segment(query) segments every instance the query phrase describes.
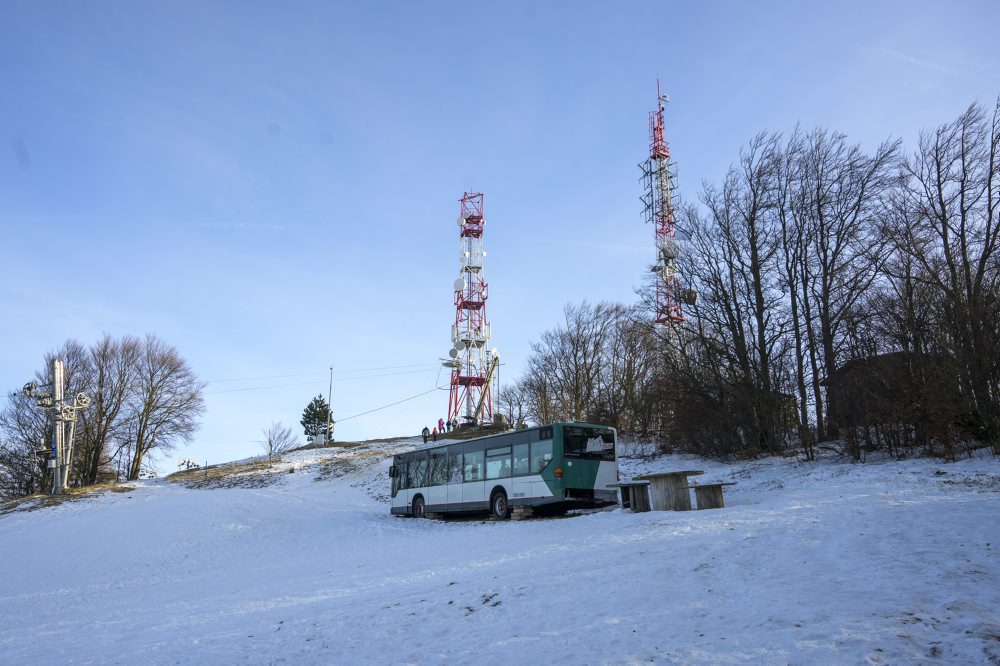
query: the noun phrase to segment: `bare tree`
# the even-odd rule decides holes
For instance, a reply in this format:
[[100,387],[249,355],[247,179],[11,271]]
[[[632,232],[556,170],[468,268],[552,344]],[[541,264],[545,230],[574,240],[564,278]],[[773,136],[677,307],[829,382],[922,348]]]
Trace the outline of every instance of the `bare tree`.
[[603,350],[603,368],[596,396],[597,404],[593,410],[595,419],[630,434],[648,433],[653,423],[645,393],[652,377],[657,354],[657,342],[648,322],[643,321],[643,306],[637,305],[631,307],[619,306],[606,309],[609,326]]
[[518,428],[525,422],[527,415],[528,392],[525,387],[523,379],[511,384],[505,384],[498,393],[498,409],[505,417],[510,425]]
[[106,334],[89,348],[90,376],[87,389],[93,400],[91,407],[81,413],[78,432],[79,444],[79,478],[83,485],[97,483],[104,468],[114,460],[124,445],[123,441],[126,430],[125,416],[129,413],[129,401],[136,379],[141,343],[137,338],[126,336],[118,341]]
[[48,451],[51,426],[48,414],[35,407],[35,400],[18,392],[9,395],[7,404],[0,412],[0,497],[15,497],[32,494],[42,490],[45,476],[45,461],[48,455],[38,455],[39,451]]
[[285,427],[279,422],[274,422],[267,428],[263,430],[264,439],[261,444],[270,462],[274,456],[280,455],[288,451],[296,446],[297,442],[291,427]]
[[533,344],[524,386],[528,396],[528,412],[536,422],[548,422],[552,420],[585,420],[596,404],[604,364],[607,338],[622,306],[608,303],[593,305],[585,303],[579,306],[567,305],[564,311],[564,325],[542,333],[540,341]]
[[127,476],[129,480],[138,479],[143,463],[152,453],[170,451],[177,443],[190,441],[198,426],[197,419],[204,411],[204,403],[201,394],[204,384],[199,381],[176,349],[152,335],[147,335],[143,342],[138,356],[134,387],[134,399],[130,406],[127,437],[130,454]]
[[[0,481],[5,487],[1,492],[14,496],[38,492],[51,485],[52,476],[46,465],[51,442],[53,425],[50,411],[37,408],[35,400],[20,393],[11,393],[5,407],[0,413],[0,432],[3,436],[3,442],[0,446]],[[51,384],[53,380],[51,372],[53,357],[64,360],[64,377],[67,396],[87,388],[90,374],[85,347],[73,340],[68,340],[58,351],[46,354],[43,369],[35,372],[34,382],[39,385]],[[70,484],[78,485],[78,458],[74,455]]]
[[[808,290],[802,304],[806,306],[804,317],[813,352],[814,382],[818,384],[821,373],[830,373],[838,367],[842,329],[846,318],[875,281],[879,273],[879,259],[887,243],[876,232],[886,209],[886,198],[896,180],[894,172],[900,141],[885,141],[870,156],[858,145],[848,145],[845,135],[819,128],[801,137],[801,145],[794,155],[796,162],[794,187],[797,191],[794,198],[801,224],[806,225],[810,246],[801,258],[801,287]],[[816,390],[817,428],[822,438],[824,432],[821,395]]]
[[[156,450],[169,450],[176,443],[189,440],[197,426],[196,420],[204,411],[201,391],[203,386],[174,348],[149,335],[144,341],[129,337],[116,340],[106,335],[88,349],[72,340],[45,356],[45,367],[34,375],[37,384],[51,384],[51,360],[56,357],[63,361],[67,396],[84,390],[93,400],[91,406],[79,412],[70,477],[71,485],[90,485],[99,481],[104,472],[119,478],[137,479],[144,461]],[[0,413],[0,493],[11,495],[29,494],[44,488],[51,477],[44,462],[47,456],[38,452],[48,450],[52,431],[51,414],[37,408],[34,400],[20,394],[11,394]]]
[[782,234],[774,212],[782,161],[778,135],[758,134],[741,154],[739,163],[730,170],[721,188],[707,184],[701,199],[708,213],[704,218],[693,206],[682,209],[682,220],[691,233],[690,256],[686,266],[702,298],[694,312],[701,348],[698,355],[715,375],[712,402],[725,401],[735,420],[731,421],[733,433],[746,451],[779,451],[783,445],[780,423],[784,407],[781,395],[786,347],[787,315],[782,306],[779,263]]
[[948,342],[971,417],[978,426],[977,436],[991,443],[1000,455],[1000,334],[997,323],[1000,319],[1000,128],[1000,98],[989,115],[975,103],[955,121],[921,136],[918,151],[904,161],[903,172],[905,179],[897,204],[902,222],[895,240],[900,251],[910,257],[920,269],[914,277],[936,290],[940,304],[940,325],[949,337]]

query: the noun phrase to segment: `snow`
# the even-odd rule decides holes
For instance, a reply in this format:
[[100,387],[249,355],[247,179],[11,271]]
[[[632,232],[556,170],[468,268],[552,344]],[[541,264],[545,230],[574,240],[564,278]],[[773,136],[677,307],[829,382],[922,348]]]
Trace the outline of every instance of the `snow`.
[[917,663],[997,663],[1000,659],[1000,460],[985,455],[954,463],[926,460],[854,464],[830,459],[812,463],[776,459],[726,464],[684,456],[622,461],[623,476],[676,469],[704,469],[698,480],[737,481],[727,488],[725,510],[634,514],[612,509],[559,518],[496,523],[479,519],[436,521],[391,517],[388,504],[388,454],[415,446],[411,441],[292,453],[263,474],[259,471],[196,487],[160,480],[139,482],[130,493],[111,493],[0,515],[0,663],[487,663]]

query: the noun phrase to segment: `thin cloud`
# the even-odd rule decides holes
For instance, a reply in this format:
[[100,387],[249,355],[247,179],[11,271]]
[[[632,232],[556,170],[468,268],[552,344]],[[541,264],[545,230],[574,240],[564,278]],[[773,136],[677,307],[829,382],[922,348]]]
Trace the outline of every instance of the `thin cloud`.
[[286,225],[278,224],[246,223],[240,222],[235,222],[231,223],[214,223],[202,225],[204,228],[230,230],[276,231],[283,231],[288,228]]
[[878,52],[902,62],[926,69],[953,76],[964,74],[963,70],[935,61],[919,57],[906,53],[887,48],[879,48]]

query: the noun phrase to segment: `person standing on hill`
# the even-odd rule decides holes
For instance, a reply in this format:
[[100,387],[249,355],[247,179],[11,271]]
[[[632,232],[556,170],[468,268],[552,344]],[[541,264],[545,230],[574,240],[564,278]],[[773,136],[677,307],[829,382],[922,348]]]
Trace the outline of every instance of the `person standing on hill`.
[[430,431],[429,431],[428,427],[425,426],[422,431],[421,434],[423,439],[423,443],[426,444],[430,435]]
[[443,418],[439,418],[438,423],[438,432],[443,434],[445,431],[445,423]]
[[432,440],[436,442],[438,433],[438,429],[434,428],[432,431]]

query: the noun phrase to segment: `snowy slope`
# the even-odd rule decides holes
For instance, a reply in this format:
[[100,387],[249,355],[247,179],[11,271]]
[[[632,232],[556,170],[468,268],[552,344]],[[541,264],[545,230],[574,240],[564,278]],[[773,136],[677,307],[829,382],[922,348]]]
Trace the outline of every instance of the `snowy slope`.
[[856,465],[829,461],[806,464],[775,459],[727,465],[679,456],[622,463],[626,472],[705,468],[704,479],[733,480],[725,510],[636,514],[610,510],[564,518],[498,523],[479,520],[420,521],[389,516],[386,454],[413,445],[413,441],[362,448],[293,453],[267,477],[248,475],[242,487],[197,489],[161,480],[142,483],[133,491],[0,515],[0,663],[488,663],[925,663],[999,663],[1000,655],[1000,462],[990,456],[949,464],[933,461]]

